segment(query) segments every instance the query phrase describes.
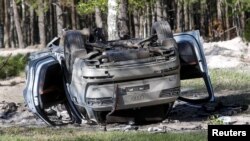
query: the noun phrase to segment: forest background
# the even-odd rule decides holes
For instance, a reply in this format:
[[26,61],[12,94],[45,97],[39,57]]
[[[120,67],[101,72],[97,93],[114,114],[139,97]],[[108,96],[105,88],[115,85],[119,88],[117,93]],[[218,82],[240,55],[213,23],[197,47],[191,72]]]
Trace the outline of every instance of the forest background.
[[199,30],[205,41],[229,40],[237,36],[241,36],[248,41],[250,40],[250,0],[0,0],[0,48],[23,48],[39,44],[41,47],[45,47],[48,42],[56,36],[61,36],[63,29],[74,29],[81,30],[86,28],[92,31],[97,28],[103,28],[106,36],[109,40],[122,38],[126,36],[133,38],[144,38],[152,34],[151,31],[152,22],[165,20],[169,22],[174,33],[195,30]]

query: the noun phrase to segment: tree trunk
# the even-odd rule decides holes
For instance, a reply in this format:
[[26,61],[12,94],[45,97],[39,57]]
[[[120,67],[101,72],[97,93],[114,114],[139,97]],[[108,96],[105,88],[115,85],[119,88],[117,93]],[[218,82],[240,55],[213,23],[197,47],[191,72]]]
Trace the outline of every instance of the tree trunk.
[[188,13],[188,22],[189,26],[188,24],[188,30],[193,30],[194,28],[193,29],[194,23],[193,15],[194,16],[195,15],[193,10],[192,12],[193,8],[193,5],[189,3],[188,6],[188,11],[187,9]]
[[199,0],[200,10],[201,8],[200,17],[199,28],[202,36],[205,36],[206,32],[205,34],[205,25],[204,27],[205,23],[204,25],[205,21],[205,16],[204,12],[205,14],[204,10],[205,12],[205,7],[203,3],[202,4],[201,0]]
[[42,0],[37,1],[39,2],[38,11],[38,21],[39,35],[40,43],[41,47],[45,47],[46,41],[45,30],[45,26],[44,19],[45,21],[44,14],[44,4],[43,2],[45,1]]
[[[225,3],[225,19],[226,29],[225,30],[229,29],[230,28],[229,21],[228,9],[228,5],[226,0],[224,1]],[[229,31],[225,33],[226,35],[226,40],[229,40],[230,38],[230,32]]]
[[14,23],[15,25],[14,20],[13,8],[9,8],[10,18],[10,37],[9,35],[10,44],[11,48],[15,48],[16,47],[15,42],[14,31],[15,33],[14,27],[15,29]]
[[134,28],[133,17],[131,9],[129,12],[128,10],[129,22],[129,29],[130,37],[134,37]]
[[53,32],[53,28],[54,30],[53,25],[54,25],[53,22],[53,4],[51,4],[52,2],[52,0],[49,0],[48,4],[47,7],[48,5],[48,10],[46,16],[46,20],[47,18],[46,23],[46,30],[44,31],[48,30],[46,37],[46,41],[49,41],[54,37]]
[[217,0],[217,17],[218,21],[222,22],[220,21],[222,21],[222,17],[221,4],[222,0]]
[[245,28],[245,20],[246,22],[245,17],[245,12],[243,11],[242,10],[240,18],[242,30],[246,29]]
[[30,8],[30,44],[33,45],[34,45],[34,10],[31,6]]
[[103,28],[103,24],[102,20],[101,13],[100,9],[97,7],[95,7],[95,21],[97,28]]
[[4,0],[0,1],[0,25],[2,25],[4,20],[4,1],[2,1]]
[[128,21],[129,23],[128,18],[128,0],[120,0],[119,8],[118,19],[118,32],[119,32],[118,34],[121,39],[123,39],[128,38],[129,34]]
[[21,0],[21,8],[22,12],[21,23],[21,28],[23,32],[23,36],[24,44],[27,45],[28,43],[28,25],[25,23],[27,23],[26,14],[26,8],[25,1],[23,0]]
[[147,7],[147,36],[150,36],[151,34],[152,21],[151,8],[150,4],[148,2]]
[[156,20],[158,21],[162,21],[162,15],[161,4],[161,0],[157,0],[155,5],[156,9]]
[[75,4],[75,0],[72,0],[71,5],[71,15],[72,29],[74,29],[75,31],[76,27],[76,15]]
[[56,9],[57,23],[57,36],[60,37],[62,36],[63,24],[63,14],[62,9],[60,3],[60,1],[57,1],[56,5]]
[[163,0],[162,3],[162,13],[163,11],[162,17],[163,15],[162,19],[163,21],[167,21],[168,20],[167,13],[168,15],[167,10],[168,7],[167,6],[167,1]]
[[15,25],[17,33],[18,39],[19,48],[24,48],[24,44],[22,32],[21,28],[20,21],[17,9],[17,6],[15,0],[12,0],[13,6],[14,15]]
[[0,1],[0,48],[4,48],[3,35],[4,37],[4,28],[3,30],[4,23],[3,25],[4,21],[4,1],[2,1],[4,0]]
[[236,12],[238,8],[240,12],[241,8],[239,2],[237,2],[234,4],[234,8],[232,8],[232,12],[235,13],[233,17],[233,26],[234,26],[238,27],[236,29],[237,36],[243,35],[241,34],[242,32],[241,33],[242,29],[241,31],[242,28],[241,23],[240,19],[241,21],[240,16],[241,18],[241,12],[238,13]]
[[80,17],[80,15],[76,13],[76,27],[77,29],[81,29],[81,25],[80,20],[81,22]]
[[118,5],[116,0],[108,0],[108,16],[107,20],[108,28],[108,40],[114,40],[119,39],[117,25],[117,7]]
[[206,18],[205,21],[205,27],[206,31],[205,32],[208,37],[212,37],[212,31],[211,33],[212,29],[212,20],[211,22],[212,17],[211,14],[212,16],[211,9],[211,1],[210,0],[206,0],[205,13],[206,13],[205,18]]
[[65,7],[61,5],[61,6],[63,13],[62,15],[63,19],[62,17],[63,23],[63,28],[66,27],[66,28],[71,27],[72,30],[72,21],[70,20],[72,20],[71,16],[70,12],[71,14],[71,9],[69,7]]
[[184,22],[185,26],[184,24],[184,30],[187,31],[189,27],[189,10],[188,12],[189,2],[188,1],[184,1],[184,7],[183,5],[184,9],[184,14],[183,12],[184,16]]
[[243,11],[243,6],[241,2],[239,2],[239,6],[241,11],[240,14],[240,20],[241,30],[244,31],[245,27],[245,11]]
[[155,16],[157,16],[156,12],[155,8],[156,10],[155,4],[151,3],[151,9],[152,15],[151,13],[152,17],[152,22],[153,24],[156,20],[157,22],[157,17]]
[[[51,38],[54,38],[52,37],[57,36],[57,26],[56,23],[57,23],[56,20],[57,22],[56,12],[55,8],[56,10],[56,5],[52,4],[50,6],[50,12],[49,10],[50,16],[50,24],[51,34]],[[50,0],[52,1],[54,0]]]
[[134,24],[135,38],[139,38],[139,30],[140,26],[139,19],[139,15],[138,10],[134,10],[133,17]]
[[140,38],[144,38],[144,29],[145,19],[143,13],[142,15],[142,11],[141,10],[140,19],[140,25],[139,36]]
[[180,13],[181,9],[180,10],[181,5],[180,0],[176,0],[176,32],[181,32],[181,28],[180,19],[180,15],[181,11]]
[[5,48],[9,48],[10,46],[10,40],[9,42],[10,34],[10,18],[8,10],[9,8],[9,0],[4,0],[4,44]]

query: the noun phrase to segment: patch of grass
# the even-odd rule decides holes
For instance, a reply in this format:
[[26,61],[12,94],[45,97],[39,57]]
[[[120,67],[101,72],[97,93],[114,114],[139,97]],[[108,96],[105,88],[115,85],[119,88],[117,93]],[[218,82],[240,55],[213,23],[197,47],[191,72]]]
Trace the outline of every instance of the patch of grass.
[[[28,59],[27,55],[17,54],[19,55],[12,56],[8,59],[7,63],[1,68],[3,69],[0,69],[0,79],[5,79],[9,77],[17,76],[22,72],[24,71],[26,63],[27,63]],[[7,58],[8,57],[4,57],[0,56],[0,66],[2,66],[5,62]]]
[[45,140],[62,141],[74,140],[77,141],[112,141],[150,141],[154,140],[155,141],[162,140],[181,141],[185,140],[186,141],[203,141],[207,140],[207,136],[206,132],[200,132],[202,131],[197,132],[175,133],[164,133],[154,134],[146,132],[103,132],[99,131],[93,132],[84,131],[79,128],[80,129],[66,128],[34,128],[13,127],[9,128],[0,128],[0,140],[6,141],[6,140],[10,141],[15,140],[27,140],[34,141],[32,140],[41,141]]
[[[210,75],[213,87],[215,91],[226,90],[248,90],[250,87],[250,75],[249,71],[246,71],[234,69],[214,69],[210,70]],[[190,80],[185,80],[181,82],[182,87],[193,88],[197,90],[198,91],[205,91],[205,85],[203,81],[203,79],[192,79]]]

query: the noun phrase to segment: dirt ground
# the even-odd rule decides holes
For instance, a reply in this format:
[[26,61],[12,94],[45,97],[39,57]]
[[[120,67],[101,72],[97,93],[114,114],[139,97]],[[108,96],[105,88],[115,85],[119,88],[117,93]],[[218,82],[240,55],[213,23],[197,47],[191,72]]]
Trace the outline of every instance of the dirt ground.
[[4,80],[0,81],[0,101],[13,102],[18,103],[22,103],[24,102],[23,97],[22,91],[25,85],[25,80],[24,76],[22,76],[18,77],[12,78],[8,80]]

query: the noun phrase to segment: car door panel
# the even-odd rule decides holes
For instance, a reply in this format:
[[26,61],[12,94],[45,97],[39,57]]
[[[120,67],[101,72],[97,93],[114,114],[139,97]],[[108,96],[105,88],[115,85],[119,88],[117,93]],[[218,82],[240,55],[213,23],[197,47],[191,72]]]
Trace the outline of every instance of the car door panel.
[[54,58],[49,56],[45,56],[37,59],[31,60],[28,66],[28,67],[27,78],[26,87],[23,94],[26,102],[29,108],[34,113],[39,117],[44,120],[47,124],[53,124],[48,118],[43,108],[45,103],[42,100],[42,98],[40,94],[39,93],[39,86],[42,78],[44,79],[45,78],[40,76],[45,72],[47,67],[51,65],[54,65],[56,61],[55,60]]
[[[189,31],[191,32],[178,33],[174,35],[174,39],[175,39],[177,43],[180,60],[181,68],[180,72],[181,80],[199,78],[203,78],[204,81],[208,92],[208,97],[204,99],[200,100],[198,100],[199,102],[210,101],[214,101],[214,93],[209,74],[205,56],[204,54],[203,47],[201,42],[200,35],[199,31]],[[194,101],[191,99],[192,100],[181,97],[180,98],[180,99],[191,103]],[[193,102],[195,103],[198,101]]]
[[37,58],[30,60],[29,63],[26,74],[27,78],[26,87],[23,93],[25,100],[29,108],[36,115],[41,118],[45,122],[50,125],[56,125],[62,121],[55,121],[54,119],[48,111],[50,109],[60,104],[64,105],[68,113],[72,120],[79,123],[81,122],[80,115],[76,112],[78,112],[70,99],[70,96],[65,82],[64,77],[61,66],[57,60],[50,54],[46,54],[48,55],[43,55]]

